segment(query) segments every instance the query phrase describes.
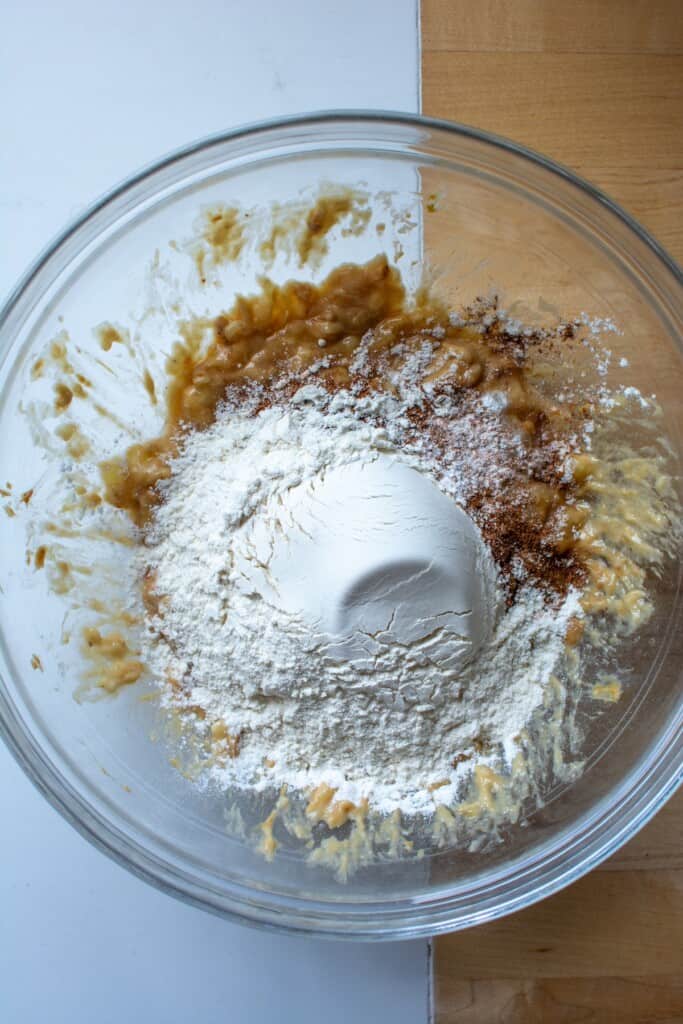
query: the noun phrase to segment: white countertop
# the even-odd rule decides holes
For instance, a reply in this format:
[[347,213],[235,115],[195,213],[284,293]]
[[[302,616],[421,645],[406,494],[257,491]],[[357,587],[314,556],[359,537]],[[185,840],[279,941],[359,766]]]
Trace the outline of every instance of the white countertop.
[[[202,0],[182,5],[176,0],[121,0],[116,6],[65,0],[61,4],[24,0],[7,7],[0,20],[0,297],[9,289],[44,244],[86,204],[136,168],[194,138],[251,120],[333,107],[418,109],[418,36],[416,0],[348,0],[343,4],[269,0]],[[0,1020],[21,1024],[141,1021],[168,1024],[194,1019],[237,1022],[374,1022],[414,1024],[427,1020],[427,944],[349,945],[262,933],[215,918],[153,890],[96,851],[59,817],[25,778],[4,747],[0,746],[0,817],[3,823],[1,847]]]

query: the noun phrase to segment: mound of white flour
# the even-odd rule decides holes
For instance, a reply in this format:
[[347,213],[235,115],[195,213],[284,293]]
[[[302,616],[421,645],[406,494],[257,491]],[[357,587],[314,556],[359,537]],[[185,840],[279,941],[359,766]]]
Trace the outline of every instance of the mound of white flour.
[[[255,416],[248,410],[225,409],[211,429],[188,434],[167,481],[142,556],[161,597],[161,615],[147,630],[144,655],[162,678],[170,676],[182,682],[185,702],[206,710],[205,727],[221,721],[239,741],[239,755],[210,769],[221,782],[259,788],[284,783],[304,790],[323,782],[338,788],[339,798],[369,798],[378,810],[416,813],[451,799],[466,758],[482,748],[512,758],[516,737],[542,699],[542,691],[562,651],[569,617],[577,610],[574,595],[549,609],[540,590],[523,585],[507,608],[494,564],[476,526],[436,480],[424,457],[402,444],[405,407],[389,396],[360,399],[307,386],[286,407],[268,407]],[[428,786],[450,780],[432,792]]]

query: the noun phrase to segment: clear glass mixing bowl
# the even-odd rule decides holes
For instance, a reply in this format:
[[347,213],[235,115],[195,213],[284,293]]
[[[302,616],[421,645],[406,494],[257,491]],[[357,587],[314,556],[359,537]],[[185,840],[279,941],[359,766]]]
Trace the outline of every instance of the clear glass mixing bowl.
[[[91,328],[133,297],[154,248],[182,235],[203,203],[238,200],[247,206],[285,199],[329,181],[387,190],[412,213],[414,228],[406,233],[398,221],[381,237],[333,238],[327,265],[403,248],[406,277],[416,279],[423,258],[440,269],[439,288],[458,304],[493,290],[516,302],[521,315],[541,320],[547,312],[613,317],[625,331],[611,343],[615,356],[628,350],[630,383],[658,397],[664,412],[662,428],[681,457],[683,287],[677,266],[638,224],[597,191],[562,168],[512,143],[457,125],[392,114],[334,113],[258,125],[212,137],[174,153],[115,188],[57,238],[17,287],[0,315],[0,481],[39,477],[42,459],[18,410],[29,367],[63,321],[88,345]],[[631,684],[621,702],[587,729],[586,771],[493,850],[477,855],[442,849],[423,859],[364,867],[345,884],[291,854],[266,862],[251,846],[227,835],[215,802],[168,766],[168,752],[148,741],[154,713],[128,690],[115,699],[83,704],[73,701],[73,668],[66,660],[49,662],[43,675],[29,668],[37,636],[47,644],[60,633],[60,605],[25,564],[20,516],[1,525],[0,712],[3,736],[28,775],[65,817],[99,848],[161,889],[205,908],[262,925],[348,938],[407,938],[466,927],[522,908],[572,882],[612,853],[646,822],[676,788],[682,765],[680,675],[681,610],[679,576],[673,570],[656,583],[656,613],[629,652]],[[248,292],[259,270],[256,265],[233,285]],[[232,296],[222,293],[211,300],[227,306]]]

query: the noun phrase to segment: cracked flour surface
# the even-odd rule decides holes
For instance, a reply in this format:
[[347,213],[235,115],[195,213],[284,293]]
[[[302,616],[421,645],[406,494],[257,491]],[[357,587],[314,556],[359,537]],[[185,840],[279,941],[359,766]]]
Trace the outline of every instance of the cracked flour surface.
[[142,555],[141,571],[152,572],[161,613],[147,629],[144,654],[161,678],[172,677],[181,687],[164,693],[167,703],[199,707],[207,714],[199,729],[221,722],[239,742],[239,755],[209,769],[219,783],[259,789],[284,784],[304,790],[324,782],[338,789],[338,798],[357,802],[366,796],[378,811],[432,812],[435,801],[449,803],[473,759],[513,759],[517,736],[542,700],[543,688],[562,652],[568,623],[577,606],[576,594],[549,608],[540,590],[523,584],[507,607],[493,560],[477,528],[457,502],[464,481],[437,482],[425,455],[404,442],[406,404],[384,393],[363,399],[306,385],[284,406],[267,407],[255,415],[247,407],[224,409],[210,429],[188,434],[175,460]]

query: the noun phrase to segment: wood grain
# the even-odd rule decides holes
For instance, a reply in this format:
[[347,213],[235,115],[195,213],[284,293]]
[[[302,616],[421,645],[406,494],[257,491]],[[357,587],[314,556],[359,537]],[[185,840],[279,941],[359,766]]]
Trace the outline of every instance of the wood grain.
[[626,978],[503,979],[499,980],[482,979],[464,980],[443,978],[440,982],[436,995],[439,1005],[449,1007],[449,1016],[440,1016],[440,1020],[456,1021],[462,1024],[578,1024],[678,1024],[683,1020],[683,982],[670,976],[651,976]]
[[519,53],[539,52],[558,53],[683,54],[683,20],[680,0],[534,0],[434,0],[423,0],[423,45],[425,49],[477,53],[509,51]]
[[[422,0],[423,109],[426,114],[474,125],[519,141],[574,169],[624,206],[680,261],[683,257],[683,2],[674,0]],[[434,951],[436,1024],[639,1024],[683,1022],[683,791],[636,837],[600,869],[555,896],[510,918],[436,940]]]
[[[463,6],[438,0],[425,0],[423,7],[423,110],[428,114],[480,127],[523,143],[567,165],[599,187],[637,217],[677,259],[683,258],[683,57],[679,53],[683,6],[676,4],[679,15],[668,34],[669,48],[655,53],[513,52],[514,34],[508,33],[508,47],[502,52],[475,52],[457,48],[459,40],[440,32],[435,20],[444,9]],[[595,7],[612,8],[616,25],[621,21],[614,4],[598,3]],[[520,46],[528,46],[528,32],[519,39]],[[516,10],[515,3],[490,5]],[[453,48],[445,48],[444,38],[452,38]],[[542,4],[546,12],[556,5]],[[619,9],[634,6],[625,1]]]
[[634,977],[643,975],[645,966],[660,975],[683,973],[683,915],[679,912],[683,895],[683,870],[661,871],[636,870],[592,873],[556,895],[525,910],[469,931],[454,933],[439,940],[435,951],[437,975],[452,978],[515,978]]

